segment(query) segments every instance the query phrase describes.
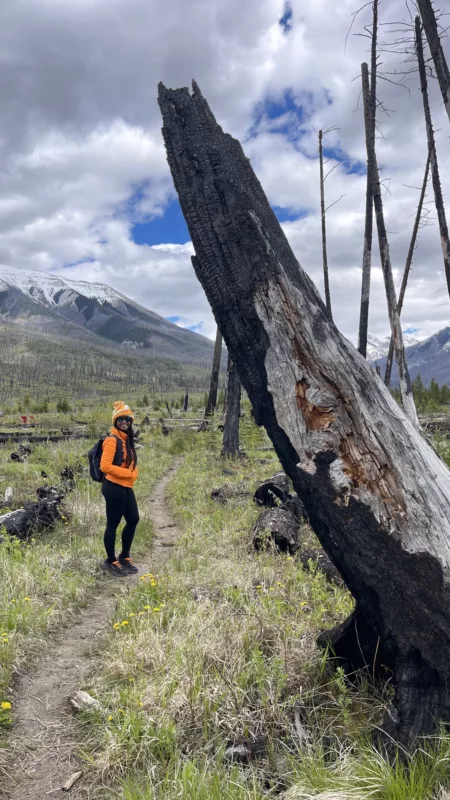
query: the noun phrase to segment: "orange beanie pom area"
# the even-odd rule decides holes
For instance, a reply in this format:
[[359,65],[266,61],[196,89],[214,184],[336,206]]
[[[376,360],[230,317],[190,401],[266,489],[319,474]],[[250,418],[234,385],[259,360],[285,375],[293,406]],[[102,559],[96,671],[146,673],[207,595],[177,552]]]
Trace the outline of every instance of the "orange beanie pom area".
[[114,410],[112,416],[112,422],[114,423],[117,418],[121,416],[130,416],[134,421],[134,415],[132,411],[129,406],[122,401],[117,401],[119,402],[114,403]]

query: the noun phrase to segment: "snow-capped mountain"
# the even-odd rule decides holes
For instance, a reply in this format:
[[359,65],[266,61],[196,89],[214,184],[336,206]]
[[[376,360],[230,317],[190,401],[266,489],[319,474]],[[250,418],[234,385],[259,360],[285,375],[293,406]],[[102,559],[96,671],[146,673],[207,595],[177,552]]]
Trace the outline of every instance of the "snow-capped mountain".
[[110,302],[113,306],[119,305],[121,296],[107,285],[65,279],[61,277],[42,272],[23,270],[0,264],[0,291],[10,287],[14,287],[35,301],[54,307],[68,305],[73,302],[74,293],[91,299],[95,299],[102,304]]
[[[387,356],[389,349],[390,337],[381,340],[370,334],[368,334],[367,347],[367,360],[374,362]],[[403,338],[405,349],[419,343],[419,340],[409,334],[404,333]]]
[[[406,358],[411,379],[413,380],[420,374],[424,384],[428,385],[433,377],[440,384],[450,384],[450,327],[446,327],[424,340],[417,342],[406,348]],[[383,376],[387,359],[383,357],[376,360]],[[394,359],[392,378],[392,384],[398,384],[398,375]]]
[[24,270],[0,264],[0,318],[45,331],[86,338],[87,333],[95,334],[116,343],[136,348],[150,349],[153,356],[200,364],[208,364],[212,361],[213,343],[205,337],[179,327],[153,312],[144,308],[110,287],[102,284],[71,280],[44,272]]

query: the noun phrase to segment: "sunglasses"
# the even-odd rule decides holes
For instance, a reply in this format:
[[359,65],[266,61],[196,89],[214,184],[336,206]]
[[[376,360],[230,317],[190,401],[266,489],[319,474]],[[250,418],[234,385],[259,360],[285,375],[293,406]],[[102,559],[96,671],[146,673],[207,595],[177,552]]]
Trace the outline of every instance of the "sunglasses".
[[131,417],[125,416],[127,417],[118,417],[116,421],[119,423],[121,422],[132,423],[132,417]]

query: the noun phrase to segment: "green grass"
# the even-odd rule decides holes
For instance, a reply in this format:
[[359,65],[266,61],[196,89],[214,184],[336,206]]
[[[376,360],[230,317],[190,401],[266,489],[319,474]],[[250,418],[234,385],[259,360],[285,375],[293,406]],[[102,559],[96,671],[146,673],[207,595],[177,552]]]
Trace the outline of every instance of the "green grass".
[[[177,549],[156,575],[143,575],[134,590],[120,597],[105,641],[97,655],[90,678],[83,687],[101,701],[103,710],[77,715],[81,748],[93,797],[117,800],[261,800],[279,795],[284,800],[448,800],[450,783],[450,738],[443,732],[406,762],[388,763],[371,745],[369,733],[380,722],[391,695],[390,686],[373,686],[370,675],[360,674],[353,684],[316,645],[317,632],[346,618],[353,604],[346,590],[329,585],[321,574],[307,574],[293,558],[271,552],[255,554],[251,547],[251,530],[259,512],[250,499],[257,482],[280,469],[266,436],[247,415],[240,426],[245,457],[233,462],[220,459],[221,433],[174,433],[165,438],[156,430],[144,432],[145,449],[140,451],[140,478],[137,488],[142,519],[137,538],[142,552],[152,538],[150,489],[176,456],[183,455],[182,465],[168,488],[168,501],[182,534]],[[1,708],[1,704],[11,702],[12,670],[43,648],[46,632],[68,622],[74,609],[87,602],[95,580],[95,564],[102,551],[103,504],[99,488],[80,475],[75,492],[67,498],[68,521],[26,546],[12,541],[0,547],[0,717],[7,726],[15,709]],[[40,471],[45,468],[54,483],[65,464],[76,466],[89,447],[88,442],[36,446],[28,464],[19,465],[0,459],[1,478],[15,487],[20,498],[41,484]],[[231,765],[224,756],[230,743],[254,741],[262,736],[266,743],[265,753],[247,765]],[[220,505],[211,500],[211,490],[227,483],[248,486],[248,496]],[[94,429],[106,420],[103,407],[88,411]],[[299,741],[299,724],[307,733],[307,740]],[[301,534],[309,541],[315,537],[306,527]]]

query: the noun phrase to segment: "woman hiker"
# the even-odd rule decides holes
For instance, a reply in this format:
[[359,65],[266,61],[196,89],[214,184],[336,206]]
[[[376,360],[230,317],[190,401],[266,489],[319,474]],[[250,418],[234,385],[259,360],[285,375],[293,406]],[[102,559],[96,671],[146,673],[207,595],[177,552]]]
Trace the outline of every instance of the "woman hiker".
[[[100,468],[103,473],[102,492],[106,502],[106,517],[107,521],[104,540],[107,557],[103,565],[104,569],[119,577],[138,572],[138,568],[134,565],[130,556],[130,551],[136,528],[139,521],[139,513],[133,487],[138,475],[136,454],[132,424],[134,417],[133,412],[123,401],[115,402],[110,435],[103,440]],[[115,548],[116,532],[122,518],[126,519],[122,534],[122,548],[120,554],[116,559]]]

